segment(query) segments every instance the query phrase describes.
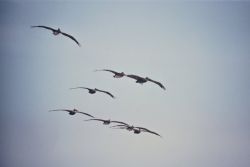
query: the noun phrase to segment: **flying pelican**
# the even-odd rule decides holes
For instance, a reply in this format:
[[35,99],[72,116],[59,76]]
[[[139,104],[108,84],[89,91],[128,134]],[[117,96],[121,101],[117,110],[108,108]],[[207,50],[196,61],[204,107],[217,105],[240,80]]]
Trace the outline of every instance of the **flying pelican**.
[[118,125],[111,126],[112,128],[115,127],[121,129],[127,129],[125,130],[132,131],[133,129],[134,134],[140,134],[142,132],[146,132],[154,134],[161,137],[158,133],[152,131],[142,127],[135,127],[132,125],[125,124],[122,124]]
[[93,89],[85,87],[76,87],[74,88],[69,88],[72,89],[87,89],[88,90],[90,94],[95,94],[97,91],[102,92],[107,94],[113,98],[115,98],[114,95],[113,96],[110,92],[101,90],[96,88]]
[[106,69],[102,69],[100,70],[95,70],[95,72],[98,71],[105,71],[113,73],[115,75],[112,77],[117,78],[122,78],[122,77],[127,75],[123,72],[117,72],[112,70]]
[[31,28],[38,28],[36,27],[40,28],[44,28],[52,31],[53,34],[56,35],[62,34],[63,35],[70,38],[71,39],[75,42],[76,42],[78,46],[81,46],[79,42],[71,35],[68,34],[61,31],[60,28],[56,29],[54,29],[50,27],[46,26],[39,25],[37,26],[31,26]]
[[164,85],[159,82],[151,79],[147,77],[144,78],[136,75],[130,74],[132,75],[125,75],[128,77],[136,80],[136,83],[138,83],[142,84],[147,82],[148,81],[152,82],[156,84],[162,88],[162,89],[166,90],[167,89],[163,86]]
[[49,110],[49,112],[54,111],[65,111],[69,113],[69,115],[75,115],[77,113],[83,114],[93,118],[95,117],[87,113],[79,111],[80,110],[74,109],[73,110],[67,109],[56,109],[54,110]]
[[109,125],[111,123],[115,123],[126,124],[124,122],[116,121],[111,121],[110,119],[106,120],[102,119],[89,119],[84,121],[94,121],[92,120],[98,121],[102,121],[104,125]]

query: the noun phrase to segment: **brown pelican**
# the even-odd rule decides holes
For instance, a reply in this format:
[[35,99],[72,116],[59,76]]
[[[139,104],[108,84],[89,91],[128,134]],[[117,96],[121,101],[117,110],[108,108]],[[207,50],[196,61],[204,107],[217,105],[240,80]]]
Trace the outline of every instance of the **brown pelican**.
[[132,75],[125,75],[128,77],[136,80],[136,83],[138,83],[142,84],[147,82],[148,81],[152,82],[156,84],[162,88],[162,89],[166,90],[166,89],[163,85],[162,83],[161,85],[161,83],[151,79],[147,77],[144,78],[136,75],[130,74]]
[[93,89],[85,87],[76,87],[74,88],[69,88],[72,89],[87,89],[88,90],[90,94],[95,94],[97,91],[102,92],[107,94],[113,98],[115,98],[114,95],[113,96],[110,92],[101,90],[96,88]]
[[111,121],[110,119],[106,120],[102,119],[89,119],[84,121],[94,121],[92,120],[98,121],[102,121],[104,125],[109,125],[111,123],[116,123],[125,124],[125,123],[118,121]]
[[65,111],[69,113],[71,115],[75,115],[77,113],[83,114],[93,118],[95,117],[87,113],[79,111],[80,110],[74,109],[73,110],[67,109],[56,109],[54,110],[49,110],[50,112],[53,111]]
[[31,26],[31,28],[36,28],[36,27],[40,28],[44,28],[52,31],[54,35],[58,35],[61,34],[65,36],[70,38],[71,39],[75,42],[76,42],[78,46],[81,46],[79,42],[71,35],[68,34],[61,31],[60,28],[56,29],[54,29],[50,27],[46,26],[39,25],[37,26]]
[[95,72],[98,71],[105,71],[113,73],[115,75],[112,77],[117,78],[122,78],[122,77],[127,75],[123,72],[117,72],[112,70],[106,69],[102,69],[100,70],[95,70]]

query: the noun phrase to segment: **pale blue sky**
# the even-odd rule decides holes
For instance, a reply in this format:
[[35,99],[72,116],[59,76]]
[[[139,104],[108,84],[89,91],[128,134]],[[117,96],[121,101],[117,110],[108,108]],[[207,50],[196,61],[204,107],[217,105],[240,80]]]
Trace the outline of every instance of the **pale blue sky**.
[[[1,98],[1,162],[0,166],[10,167],[81,166],[162,167],[170,166],[177,167],[233,167],[237,166],[246,167],[250,165],[250,88],[250,77],[249,73],[250,61],[250,2],[151,2],[134,1],[126,2],[60,2],[56,1],[38,2],[1,2],[0,7],[1,40],[0,44]],[[144,126],[161,134],[163,139],[147,133],[136,135],[124,130],[114,130],[95,122],[84,122],[86,117],[79,115],[71,117],[65,113],[48,113],[50,109],[75,108],[102,118],[108,118],[127,122],[137,126]],[[152,78],[161,82],[166,86],[166,91],[151,83],[140,85],[128,78],[114,79],[109,72],[96,72],[92,70],[106,68]],[[57,28],[74,35],[82,45],[81,49],[72,41],[62,36],[55,37],[48,31],[40,29],[31,29],[30,25],[45,25]],[[101,94],[89,95],[86,91],[78,90],[70,91],[69,87],[84,86],[108,90],[116,96],[115,100]]]

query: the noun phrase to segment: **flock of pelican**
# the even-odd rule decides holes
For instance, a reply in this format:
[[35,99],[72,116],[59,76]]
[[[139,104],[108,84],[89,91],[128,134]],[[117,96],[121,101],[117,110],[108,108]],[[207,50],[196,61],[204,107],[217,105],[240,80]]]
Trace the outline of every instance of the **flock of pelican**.
[[127,123],[121,121],[117,121],[108,119],[103,119],[97,118],[92,115],[85,112],[82,112],[74,108],[75,109],[61,109],[49,110],[50,112],[55,111],[64,111],[69,113],[69,115],[74,115],[78,113],[81,114],[91,117],[91,119],[84,120],[87,121],[98,121],[103,123],[103,125],[110,125],[112,123],[117,124],[112,126],[110,127],[112,128],[121,129],[125,129],[129,131],[133,131],[135,135],[136,134],[140,134],[142,132],[147,132],[158,136],[161,137],[161,135],[155,132],[143,127],[139,127],[127,124]]
[[[75,109],[59,109],[49,110],[50,112],[59,111],[68,112],[69,115],[82,114],[92,118],[84,121],[98,121],[103,123],[104,125],[115,124],[109,128],[119,129],[123,129],[134,132],[134,134],[140,134],[141,132],[145,132],[153,134],[158,136],[161,137],[161,135],[144,127],[134,126],[121,121],[117,121],[108,119],[103,119],[97,118],[92,115],[85,112],[80,111],[74,108]],[[131,74],[126,74],[123,72],[117,72],[113,70],[107,69],[101,69],[99,70],[95,70],[96,72],[99,71],[103,71],[110,72],[114,74],[113,77],[115,78],[119,78],[126,77],[134,79],[136,83],[142,84],[148,82],[148,81],[158,85],[158,86],[164,90],[166,90],[166,89],[163,84],[148,77],[142,77],[137,75]],[[69,34],[61,31],[60,28],[56,29],[46,26],[40,25],[36,25],[38,26],[31,26],[31,28],[41,28],[46,29],[52,31],[53,35],[57,36],[57,35],[61,34],[73,40],[80,48],[81,44],[76,40],[76,38]],[[97,92],[105,93],[106,94],[113,98],[115,98],[115,96],[109,92],[95,88],[81,87],[74,87],[69,89],[84,89],[88,90],[88,93],[93,94]]]

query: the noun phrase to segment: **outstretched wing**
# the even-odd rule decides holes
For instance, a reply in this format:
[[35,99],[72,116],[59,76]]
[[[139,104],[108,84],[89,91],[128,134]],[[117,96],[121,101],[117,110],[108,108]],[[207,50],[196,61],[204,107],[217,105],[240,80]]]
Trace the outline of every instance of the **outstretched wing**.
[[110,121],[113,123],[118,123],[124,125],[122,126],[127,126],[129,124],[119,121]]
[[97,89],[94,90],[105,93],[109,95],[113,98],[115,98],[114,95],[113,96],[110,92]]
[[52,31],[56,31],[56,30],[50,27],[46,26],[39,25],[37,26],[31,26],[31,28],[37,28],[35,27],[44,28]]
[[79,111],[76,113],[80,113],[88,116],[93,118],[95,117],[89,114],[84,112]]
[[125,76],[127,76],[128,77],[136,80],[145,79],[141,77],[136,75],[130,74]]
[[115,129],[127,129],[128,125],[113,125],[115,126],[110,126],[110,128]]
[[160,137],[163,137],[161,135],[155,132],[151,131],[146,131],[146,132],[154,134]]
[[77,43],[78,46],[81,46],[79,42],[72,36],[66,33],[62,32],[60,33],[68,37]]
[[98,71],[105,71],[110,72],[114,74],[118,74],[118,72],[112,70],[106,69],[101,69],[99,70],[95,70],[95,72]]
[[123,128],[121,129],[126,128],[130,125],[122,124],[118,124],[120,125],[114,125],[109,127],[112,128],[117,128],[115,127],[119,128]]
[[72,89],[85,89],[92,90],[90,88],[84,87],[75,87],[73,88],[69,88]]
[[156,135],[160,137],[163,137],[161,135],[155,132],[142,127],[134,127],[144,131],[145,132],[151,133]]
[[164,85],[159,82],[151,79],[147,77],[147,80],[154,83],[158,85],[163,89],[165,90],[167,89],[163,86]]
[[93,118],[95,119],[89,119],[84,121],[90,121],[95,120],[96,121],[100,121],[104,122],[106,120],[101,119],[97,119]]
[[54,110],[49,110],[49,112],[56,111],[63,111],[70,112],[74,112],[74,111],[67,109],[56,109]]

